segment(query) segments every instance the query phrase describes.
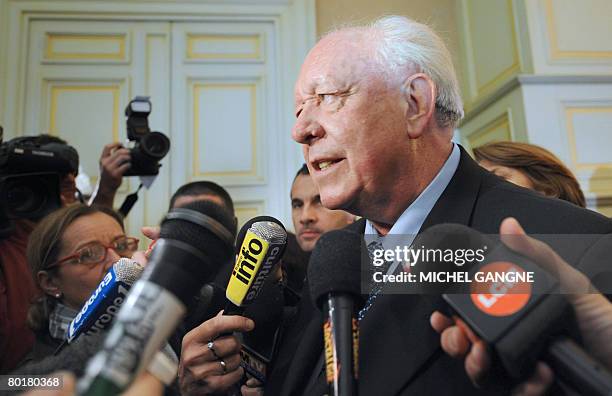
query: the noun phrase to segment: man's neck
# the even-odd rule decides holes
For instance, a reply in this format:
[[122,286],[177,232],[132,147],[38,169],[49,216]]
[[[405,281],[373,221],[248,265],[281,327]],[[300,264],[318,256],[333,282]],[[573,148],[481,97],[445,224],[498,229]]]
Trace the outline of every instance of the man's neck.
[[[395,223],[409,206],[414,202],[433,180],[440,171],[449,157],[452,151],[453,144],[449,142],[447,150],[438,148],[436,153],[445,152],[445,155],[432,155],[424,162],[419,162],[425,166],[418,167],[412,167],[410,174],[398,179],[390,193],[386,194],[381,194],[382,198],[379,202],[370,206],[373,210],[368,213],[363,214],[372,224],[378,233],[382,236],[387,235],[390,231]],[[420,176],[417,181],[415,174]],[[423,159],[428,156],[422,156]],[[409,186],[408,190],[405,186]]]

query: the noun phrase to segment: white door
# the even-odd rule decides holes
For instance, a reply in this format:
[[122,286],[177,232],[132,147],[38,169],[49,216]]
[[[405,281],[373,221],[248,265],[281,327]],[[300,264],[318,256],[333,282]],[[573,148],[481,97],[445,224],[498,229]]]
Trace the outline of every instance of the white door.
[[176,22],[172,29],[172,130],[178,131],[171,161],[173,190],[187,182],[197,180],[212,180],[227,188],[234,200],[239,223],[261,213],[281,216],[290,191],[285,191],[285,170],[277,165],[284,163],[284,150],[290,134],[281,128],[282,119],[278,111],[282,94],[277,83],[279,73],[280,61],[275,42],[277,33],[272,22],[228,22],[186,23]]
[[[150,95],[153,102],[153,110],[149,121],[151,128],[169,134],[170,58],[170,23],[97,21],[40,21],[32,21],[29,39],[24,126],[24,131],[29,134],[45,132],[62,137],[78,150],[84,171],[91,177],[94,186],[98,176],[98,162],[103,145],[115,141],[126,142],[124,108],[134,95]],[[169,160],[164,158],[160,174],[149,191],[140,195],[140,199],[130,213],[126,221],[128,232],[133,235],[140,235],[139,227],[144,224],[155,224],[166,210],[169,193]],[[122,203],[125,195],[138,187],[138,178],[125,178],[115,201],[117,207]]]
[[[15,100],[0,102],[0,121],[5,127],[5,138],[47,132],[60,136],[77,148],[86,173],[96,182],[99,156],[105,143],[126,140],[124,108],[135,95],[150,95],[154,107],[149,120],[152,129],[166,133],[171,139],[172,147],[151,190],[142,192],[127,220],[128,233],[138,235],[141,225],[157,224],[167,209],[170,196],[181,184],[196,180],[213,180],[226,187],[234,199],[239,221],[265,213],[279,218],[291,229],[289,189],[294,174],[302,161],[300,148],[289,137],[293,121],[292,88],[302,60],[314,39],[314,0],[226,0],[222,4],[214,0],[156,2],[154,6],[137,0],[99,3],[66,0],[50,2],[10,2],[0,0],[0,10],[8,10],[0,18],[7,34],[0,37],[0,75],[7,77],[0,81],[0,90]],[[118,207],[126,195],[138,187],[138,179],[125,179],[114,203]]]

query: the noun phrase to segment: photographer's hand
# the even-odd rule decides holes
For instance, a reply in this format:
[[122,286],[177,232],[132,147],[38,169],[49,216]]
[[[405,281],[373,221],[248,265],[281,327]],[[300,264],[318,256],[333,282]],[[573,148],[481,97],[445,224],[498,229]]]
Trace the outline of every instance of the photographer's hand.
[[121,143],[112,143],[106,145],[103,150],[100,159],[100,177],[95,191],[90,200],[90,205],[95,204],[112,208],[116,191],[120,187],[123,175],[131,167],[130,158],[130,151],[122,146]]

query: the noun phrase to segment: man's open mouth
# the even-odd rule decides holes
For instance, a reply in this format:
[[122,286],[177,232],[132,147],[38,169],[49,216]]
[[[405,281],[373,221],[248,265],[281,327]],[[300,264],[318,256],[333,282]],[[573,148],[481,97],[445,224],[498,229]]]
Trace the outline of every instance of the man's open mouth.
[[323,171],[330,168],[334,165],[343,160],[341,159],[331,159],[327,160],[315,161],[314,164],[315,169],[320,170],[318,171]]

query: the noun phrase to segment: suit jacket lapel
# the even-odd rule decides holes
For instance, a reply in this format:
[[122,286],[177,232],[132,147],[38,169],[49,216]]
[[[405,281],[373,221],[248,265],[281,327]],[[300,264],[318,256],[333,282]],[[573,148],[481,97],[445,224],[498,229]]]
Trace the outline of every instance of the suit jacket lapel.
[[[430,328],[429,320],[431,313],[444,305],[440,296],[428,295],[383,295],[379,296],[361,323],[360,328],[360,394],[396,395],[417,376],[421,370],[425,370],[439,350],[439,336]],[[452,222],[470,226],[472,213],[476,204],[481,182],[481,170],[462,148],[461,157],[457,171],[421,227],[422,231],[435,224]]]

